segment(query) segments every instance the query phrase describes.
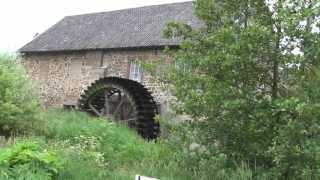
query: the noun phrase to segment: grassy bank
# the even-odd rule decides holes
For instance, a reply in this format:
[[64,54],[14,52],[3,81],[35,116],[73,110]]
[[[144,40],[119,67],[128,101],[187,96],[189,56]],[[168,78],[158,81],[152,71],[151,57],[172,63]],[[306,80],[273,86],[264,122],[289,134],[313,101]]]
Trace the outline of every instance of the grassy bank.
[[[230,179],[242,177],[249,180],[252,173],[243,167],[236,171],[231,171],[219,168],[224,157],[207,159],[191,153],[186,148],[177,136],[164,140],[159,139],[157,143],[153,142],[148,142],[139,137],[134,131],[103,119],[95,119],[79,112],[68,112],[60,110],[52,110],[41,113],[41,118],[45,120],[45,128],[36,131],[35,135],[28,137],[18,137],[6,143],[0,153],[0,162],[2,162],[1,175],[9,179],[18,175],[27,179],[38,179],[78,180],[103,179],[130,180],[137,174],[160,178],[162,180],[186,180],[199,179],[226,178]],[[23,168],[34,169],[31,174],[29,171],[24,172]]]

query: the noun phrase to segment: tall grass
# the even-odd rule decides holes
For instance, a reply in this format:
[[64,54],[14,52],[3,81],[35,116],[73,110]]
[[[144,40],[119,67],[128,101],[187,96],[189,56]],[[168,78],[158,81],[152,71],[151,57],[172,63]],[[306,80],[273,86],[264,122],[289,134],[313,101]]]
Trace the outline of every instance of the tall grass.
[[[223,164],[225,164],[224,159],[215,158],[203,159],[196,156],[192,156],[183,149],[182,142],[179,142],[174,138],[164,141],[160,139],[157,143],[145,141],[133,131],[125,127],[108,121],[104,119],[95,119],[83,113],[77,112],[69,112],[58,110],[51,110],[43,114],[43,117],[47,119],[48,123],[48,133],[44,135],[50,141],[49,146],[54,147],[54,144],[58,144],[58,150],[62,156],[66,159],[66,169],[60,173],[59,179],[67,180],[78,179],[115,179],[123,180],[134,179],[135,174],[141,174],[152,177],[156,177],[162,180],[188,180],[201,179],[205,180],[218,179],[244,179],[253,179],[251,170],[246,167],[245,164],[234,170],[225,168]],[[103,163],[102,165],[93,160],[97,154],[103,155]],[[70,149],[70,145],[80,149],[84,147],[84,151],[78,154],[76,149]],[[87,147],[90,143],[95,147]],[[67,147],[65,143],[60,143],[67,141]]]
[[[218,179],[252,179],[252,172],[244,165],[239,166],[239,168],[234,170],[225,168],[223,160],[215,157],[211,159],[201,158],[197,156],[188,154],[180,143],[174,140],[160,140],[157,142],[148,142],[139,137],[134,131],[120,125],[101,119],[92,118],[85,114],[80,112],[70,112],[59,110],[50,110],[42,113],[41,117],[46,119],[47,125],[45,133],[32,138],[33,137],[22,138],[24,142],[36,142],[48,151],[57,154],[63,166],[55,179],[62,180],[102,180],[107,179],[114,180],[127,180],[134,179],[135,175],[138,174],[158,178],[162,180],[188,180],[201,179],[205,180]],[[7,148],[15,147],[15,143]]]

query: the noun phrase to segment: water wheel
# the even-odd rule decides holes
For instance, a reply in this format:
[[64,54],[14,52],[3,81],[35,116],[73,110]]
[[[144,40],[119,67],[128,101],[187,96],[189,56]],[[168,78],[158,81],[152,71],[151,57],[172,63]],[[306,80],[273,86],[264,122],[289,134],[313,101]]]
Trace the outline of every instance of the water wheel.
[[151,94],[144,86],[137,82],[127,79],[112,77],[108,77],[96,81],[84,91],[79,101],[79,109],[89,113],[92,115],[100,117],[105,117],[109,120],[116,122],[125,124],[131,128],[135,129],[142,137],[149,139],[155,139],[159,134],[159,123],[155,121],[155,117],[158,112],[156,104]]

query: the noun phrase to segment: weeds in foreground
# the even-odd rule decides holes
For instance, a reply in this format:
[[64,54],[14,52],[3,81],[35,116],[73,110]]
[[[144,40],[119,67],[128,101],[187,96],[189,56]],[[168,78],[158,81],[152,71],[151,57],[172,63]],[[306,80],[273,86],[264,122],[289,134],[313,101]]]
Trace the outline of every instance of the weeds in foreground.
[[[162,180],[225,179],[251,179],[252,173],[245,165],[241,165],[236,170],[228,169],[224,166],[226,163],[226,159],[224,155],[209,157],[214,154],[204,155],[193,150],[188,149],[192,139],[188,140],[185,136],[182,141],[178,138],[179,134],[172,134],[172,138],[160,140],[157,143],[153,142],[147,142],[141,138],[133,131],[120,125],[109,122],[103,119],[94,119],[83,113],[77,112],[68,112],[60,110],[51,110],[42,113],[41,117],[45,119],[47,123],[46,129],[43,134],[32,137],[16,138],[14,142],[7,144],[5,148],[0,153],[0,158],[9,152],[14,153],[14,166],[1,166],[1,175],[9,179],[18,175],[32,179],[78,180],[103,179],[113,179],[122,180],[134,179],[135,174],[142,174],[147,176],[160,178]],[[184,133],[176,128],[171,129],[177,129],[176,133]],[[2,159],[0,163],[11,161]],[[22,169],[32,169],[32,171],[25,171]],[[17,151],[17,149],[23,149],[23,151]]]

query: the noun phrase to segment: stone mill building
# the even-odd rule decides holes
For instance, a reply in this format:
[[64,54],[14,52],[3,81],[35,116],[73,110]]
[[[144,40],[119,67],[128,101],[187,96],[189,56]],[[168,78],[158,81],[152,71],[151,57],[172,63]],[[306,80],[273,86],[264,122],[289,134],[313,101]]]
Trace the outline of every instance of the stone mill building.
[[[23,62],[31,78],[38,84],[43,102],[45,106],[63,107],[65,105],[76,105],[81,96],[90,85],[96,82],[100,79],[110,77],[133,81],[149,91],[157,105],[163,108],[166,106],[169,93],[160,88],[161,84],[152,80],[152,77],[139,66],[139,61],[150,62],[165,59],[167,63],[170,63],[170,58],[166,57],[162,51],[166,46],[173,48],[178,48],[179,39],[167,39],[163,37],[162,32],[166,24],[173,21],[184,22],[194,27],[200,26],[200,23],[193,14],[193,7],[192,2],[186,2],[184,3],[179,3],[159,5],[114,11],[80,15],[66,17],[30,42],[19,50]],[[107,111],[98,108],[98,103],[91,105],[93,111],[99,114]],[[118,91],[109,90],[109,95],[116,92]],[[135,86],[133,84],[125,86]],[[120,92],[117,96],[121,96]]]

